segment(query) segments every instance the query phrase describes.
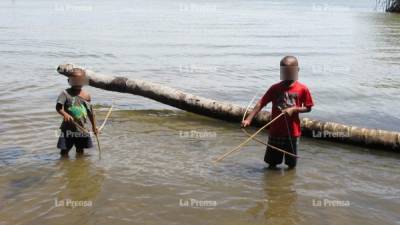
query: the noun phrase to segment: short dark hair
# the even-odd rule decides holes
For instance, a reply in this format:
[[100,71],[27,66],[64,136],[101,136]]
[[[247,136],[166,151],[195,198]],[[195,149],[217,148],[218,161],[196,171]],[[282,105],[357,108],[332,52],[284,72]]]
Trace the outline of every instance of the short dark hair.
[[70,77],[75,77],[76,75],[74,74],[79,74],[83,76],[86,76],[85,70],[78,68],[73,68],[70,74]]
[[285,58],[284,56],[280,62],[280,66],[298,66],[298,61],[296,57],[294,56],[285,56]]

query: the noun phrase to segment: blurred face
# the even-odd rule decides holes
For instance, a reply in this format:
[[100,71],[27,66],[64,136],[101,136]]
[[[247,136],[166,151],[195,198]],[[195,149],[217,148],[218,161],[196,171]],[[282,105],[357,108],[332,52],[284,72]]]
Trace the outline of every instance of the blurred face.
[[86,77],[82,74],[74,74],[70,77],[69,77],[68,81],[72,88],[76,89],[80,89],[83,86],[88,84],[88,81]]
[[299,67],[297,66],[281,66],[280,69],[280,79],[284,81],[294,81],[298,79]]

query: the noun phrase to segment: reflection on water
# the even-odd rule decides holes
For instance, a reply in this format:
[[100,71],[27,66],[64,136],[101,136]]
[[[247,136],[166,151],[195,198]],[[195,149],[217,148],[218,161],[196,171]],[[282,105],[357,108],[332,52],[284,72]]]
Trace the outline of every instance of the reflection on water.
[[91,168],[90,161],[82,158],[78,158],[77,160],[73,161],[66,159],[61,159],[57,167],[57,171],[60,172],[60,177],[65,185],[62,190],[61,189],[56,198],[61,199],[92,200],[96,199],[97,194],[101,191],[101,187],[104,179],[101,169],[95,168]]
[[263,183],[264,198],[256,202],[256,206],[249,209],[246,211],[248,212],[256,217],[261,217],[267,222],[264,224],[279,224],[285,221],[284,224],[299,224],[301,221],[298,210],[297,195],[294,184],[296,183],[296,170],[275,170],[265,169],[262,177]]
[[50,166],[42,166],[39,168],[33,165],[27,168],[23,166],[18,166],[20,172],[11,174],[5,171],[6,176],[2,176],[1,179],[3,194],[1,195],[0,214],[3,222],[7,224],[34,224],[39,223],[43,224],[44,221],[49,224],[64,224],[63,218],[69,218],[68,223],[80,224],[86,220],[82,215],[92,215],[96,209],[95,205],[99,194],[101,193],[104,180],[103,170],[94,166],[88,159],[80,158],[75,160],[61,159],[62,160],[53,159]]

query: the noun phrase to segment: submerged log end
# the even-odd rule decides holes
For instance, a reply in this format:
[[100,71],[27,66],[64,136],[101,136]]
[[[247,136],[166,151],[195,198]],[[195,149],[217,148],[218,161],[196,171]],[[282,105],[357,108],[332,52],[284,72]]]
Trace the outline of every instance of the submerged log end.
[[69,77],[71,73],[75,66],[72,64],[62,64],[57,67],[57,72],[68,77]]
[[376,147],[381,149],[385,149],[397,151],[400,150],[400,134],[396,132],[387,131],[383,130],[362,128],[354,126],[350,126],[331,122],[325,122],[316,120],[312,120],[307,118],[302,118],[302,125],[303,135],[318,139],[324,139],[341,142],[359,145],[363,146]]

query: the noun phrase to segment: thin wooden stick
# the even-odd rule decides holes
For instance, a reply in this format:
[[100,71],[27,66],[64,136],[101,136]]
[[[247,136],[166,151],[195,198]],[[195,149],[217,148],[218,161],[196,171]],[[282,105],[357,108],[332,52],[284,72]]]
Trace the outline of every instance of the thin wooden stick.
[[73,120],[70,121],[79,129],[83,132],[88,133],[86,134],[90,134],[90,130],[89,132],[86,128],[83,127]]
[[[89,132],[86,128],[83,127],[73,120],[71,120],[74,125],[83,132],[88,133],[86,134],[90,134],[90,130]],[[100,142],[98,136],[98,134],[94,133],[97,144],[97,148],[99,152],[99,159],[101,159],[101,151]]]
[[[99,133],[104,127],[107,121],[111,114],[113,108],[113,104],[112,104],[102,124],[98,130]],[[94,133],[97,145],[97,148],[99,152],[99,159],[101,159],[101,147],[98,134],[96,133]],[[77,128],[86,133],[90,134],[90,131],[83,127],[73,120],[72,121],[72,122]]]
[[[283,153],[291,156],[297,158],[301,158],[300,156],[296,155],[279,148],[267,143],[263,141],[258,139],[258,138],[255,137],[252,139],[264,145],[272,148]],[[251,135],[248,131],[243,128],[241,129],[246,135],[251,136]]]
[[242,121],[243,121],[247,118],[245,118],[248,111],[251,106],[257,95],[258,94],[254,95],[252,99],[246,108],[246,109],[243,115]]
[[[254,140],[266,146],[272,147],[271,148],[281,152],[297,158],[301,158],[300,157],[294,154],[288,152],[282,149],[276,147],[267,143],[262,141],[255,137],[253,137],[253,141]],[[254,101],[257,94],[252,98],[252,99],[246,108],[246,109],[243,115],[242,121],[244,121],[246,117],[247,113],[253,102]],[[251,136],[251,134],[244,128],[241,129],[246,135]]]
[[102,124],[99,128],[99,130],[98,128],[99,132],[103,129],[107,121],[110,116],[113,109],[113,102],[109,110],[108,111],[108,112]]
[[[106,115],[106,116],[101,126],[98,128],[98,132],[102,132],[101,131],[104,127],[107,121],[111,114],[113,107],[113,102],[112,104]],[[95,133],[95,136],[98,147],[99,153],[99,159],[101,159],[101,150],[100,143],[98,135],[98,133]]]
[[214,159],[214,163],[216,163],[222,160],[228,156],[229,155],[239,150],[246,144],[251,140],[259,133],[275,121],[283,115],[285,114],[283,112],[280,114],[258,130],[252,135],[247,139],[237,146],[231,150],[225,153],[219,157],[215,160]]
[[[96,141],[97,145],[97,147],[99,154],[99,160],[101,160],[101,150],[99,138],[98,133],[99,132],[101,131],[98,128],[97,130],[97,132],[95,132],[93,131]],[[94,119],[94,127],[97,128],[97,127],[96,120]],[[96,118],[94,110],[92,110],[93,116],[93,117]]]
[[94,133],[97,144],[98,149],[99,153],[99,159],[101,159],[101,150],[99,138],[97,133]]

